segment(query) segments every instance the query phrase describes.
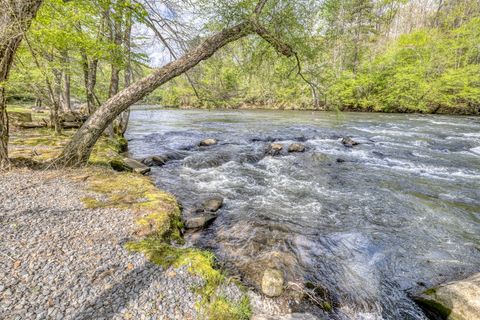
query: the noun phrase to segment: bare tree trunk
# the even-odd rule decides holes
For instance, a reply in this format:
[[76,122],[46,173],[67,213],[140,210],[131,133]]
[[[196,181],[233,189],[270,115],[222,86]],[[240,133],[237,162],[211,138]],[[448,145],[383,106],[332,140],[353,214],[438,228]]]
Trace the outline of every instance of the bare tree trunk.
[[71,103],[71,86],[70,77],[69,58],[68,53],[69,52],[66,51],[62,52],[62,56],[63,62],[62,60],[63,68],[62,72],[63,74],[63,83],[62,102],[62,106],[63,112],[72,112]]
[[82,53],[82,62],[84,77],[85,92],[87,101],[87,110],[89,114],[92,114],[96,108],[95,89],[97,78],[98,59],[95,58],[89,61],[88,56],[84,53]]
[[[126,22],[124,35],[123,39],[123,43],[126,54],[126,64],[124,72],[124,84],[125,88],[129,87],[132,81],[132,74],[131,47],[132,18],[130,13],[127,11],[125,23]],[[127,129],[130,116],[130,108],[126,109],[128,110],[123,111],[117,119],[117,123],[118,122],[114,128],[116,134],[122,136],[124,135]]]
[[63,83],[63,97],[62,95],[63,103],[63,108],[64,112],[70,112],[72,111],[71,102],[71,88],[70,75],[68,72],[64,72]]
[[60,108],[62,92],[61,88],[62,82],[62,72],[54,67],[53,71],[54,77],[54,81],[53,90],[51,90],[51,111],[50,116],[51,120],[51,124],[55,131],[55,134],[60,135],[62,130],[59,116],[59,112]]
[[14,56],[19,46],[24,34],[29,27],[32,19],[34,18],[43,0],[0,0],[0,168],[4,168],[9,166],[8,151],[9,128],[6,107],[6,100],[5,83],[8,79],[9,73],[14,60]]
[[[119,52],[122,44],[122,30],[123,10],[119,9],[121,10],[114,12],[108,12],[109,16],[110,36],[110,40],[115,44],[116,48],[116,52],[113,57],[114,58],[111,64],[111,77],[110,82],[109,93],[108,97],[110,98],[117,94],[119,90],[120,74],[120,69],[118,65],[120,58]],[[112,122],[108,127],[106,131],[110,137],[113,137],[116,133],[120,120],[120,116]],[[113,19],[113,24],[111,20],[111,19]]]

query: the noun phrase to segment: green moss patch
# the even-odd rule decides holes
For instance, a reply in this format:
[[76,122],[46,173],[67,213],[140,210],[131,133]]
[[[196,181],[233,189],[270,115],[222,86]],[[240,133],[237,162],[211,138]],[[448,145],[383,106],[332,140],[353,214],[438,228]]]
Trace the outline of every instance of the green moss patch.
[[203,279],[204,285],[192,289],[203,298],[197,307],[202,318],[207,319],[228,319],[237,320],[249,319],[251,315],[251,310],[250,303],[246,294],[237,302],[231,301],[222,295],[218,293],[220,286],[228,280],[227,276],[220,270],[215,267],[215,258],[213,254],[207,251],[194,248],[185,248],[177,247],[167,243],[165,238],[160,238],[157,236],[151,236],[142,240],[131,242],[125,245],[128,250],[145,253],[149,260],[165,268],[171,267],[178,268],[186,266],[191,273]]

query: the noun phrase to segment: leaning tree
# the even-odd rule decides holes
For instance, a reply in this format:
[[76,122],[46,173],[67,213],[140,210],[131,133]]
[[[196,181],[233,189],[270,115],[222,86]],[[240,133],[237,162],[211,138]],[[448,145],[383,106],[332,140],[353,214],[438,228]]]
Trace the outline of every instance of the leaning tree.
[[207,38],[199,45],[189,50],[181,57],[160,68],[155,69],[153,73],[137,81],[111,97],[96,110],[75,134],[56,160],[57,164],[65,166],[81,166],[86,164],[95,144],[104,131],[114,119],[130,106],[141,99],[166,82],[186,72],[202,61],[209,58],[218,50],[230,43],[251,34],[257,34],[273,46],[279,53],[288,57],[295,55],[294,50],[288,45],[274,36],[260,22],[260,17],[265,7],[267,0],[260,0],[250,14],[239,23]]
[[8,158],[8,144],[9,132],[8,119],[6,109],[6,98],[5,87],[14,58],[16,52],[22,40],[24,34],[28,29],[40,6],[43,0],[0,0],[0,168],[7,167],[9,163]]

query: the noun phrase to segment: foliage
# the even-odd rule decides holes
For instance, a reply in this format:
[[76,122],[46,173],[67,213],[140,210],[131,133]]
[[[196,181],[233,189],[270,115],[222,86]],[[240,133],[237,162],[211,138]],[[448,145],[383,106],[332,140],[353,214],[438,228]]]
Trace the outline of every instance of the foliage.
[[[413,2],[402,0],[373,1],[367,0],[351,0],[345,1],[327,0],[320,6],[308,6],[296,10],[296,19],[283,18],[293,32],[285,37],[300,55],[303,74],[317,89],[320,94],[320,105],[327,109],[405,112],[478,113],[480,109],[480,57],[478,44],[480,40],[480,6],[473,1],[463,0],[458,2],[446,1],[439,11],[431,7],[429,15],[421,18],[422,24],[411,21],[411,31],[404,34],[398,25],[404,22],[402,17],[412,9]],[[175,80],[157,91],[164,105],[170,106],[219,107],[236,108],[240,107],[289,108],[294,109],[313,108],[311,87],[297,73],[296,61],[279,56],[261,39],[252,37],[233,44],[196,68],[191,74],[198,93],[198,98],[188,82],[183,77]],[[299,20],[305,27],[303,32],[297,31]]]

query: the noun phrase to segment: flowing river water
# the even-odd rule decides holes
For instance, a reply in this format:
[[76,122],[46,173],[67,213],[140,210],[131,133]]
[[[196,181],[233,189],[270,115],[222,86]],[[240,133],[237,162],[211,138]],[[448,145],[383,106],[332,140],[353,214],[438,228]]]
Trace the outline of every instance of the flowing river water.
[[[158,186],[173,193],[186,208],[205,198],[218,195],[224,198],[224,205],[217,219],[206,229],[189,237],[192,243],[213,250],[221,262],[233,272],[238,272],[247,284],[257,284],[265,267],[277,267],[285,272],[288,281],[318,285],[326,289],[334,299],[336,308],[325,317],[333,319],[425,319],[424,315],[411,299],[412,294],[445,281],[463,278],[480,270],[480,118],[430,115],[277,111],[225,111],[173,110],[139,106],[133,109],[127,135],[130,153],[136,158],[168,153],[176,158],[162,167],[152,167],[152,175]],[[293,142],[305,143],[306,152],[265,157],[266,146],[273,141],[287,145]],[[346,135],[361,143],[351,149],[342,145],[341,140]],[[204,138],[216,138],[220,143],[210,147],[198,147],[198,143]]]

